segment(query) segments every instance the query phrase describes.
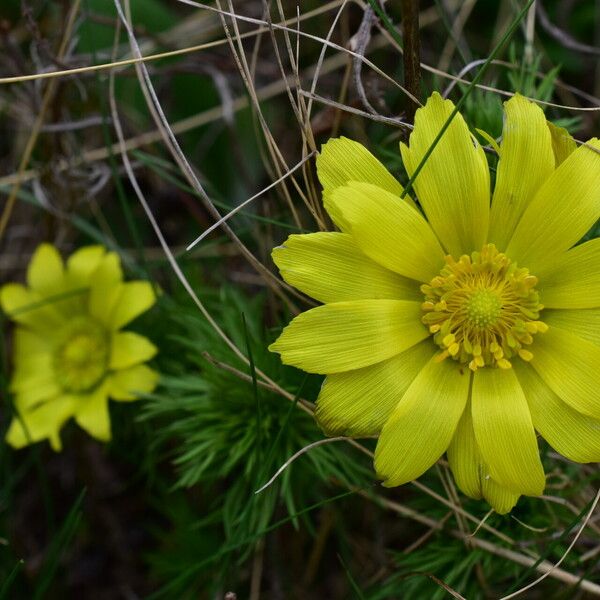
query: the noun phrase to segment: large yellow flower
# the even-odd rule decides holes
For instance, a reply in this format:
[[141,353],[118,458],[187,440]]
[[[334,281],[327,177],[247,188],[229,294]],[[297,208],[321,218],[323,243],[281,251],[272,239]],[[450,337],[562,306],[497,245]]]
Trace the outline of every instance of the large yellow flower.
[[13,283],[5,285],[0,291],[0,306],[18,324],[14,338],[14,374],[10,384],[17,412],[7,432],[6,440],[16,448],[48,438],[54,450],[61,450],[60,430],[65,421],[73,416],[78,424],[95,438],[106,441],[111,437],[108,399],[131,401],[138,399],[136,393],[153,391],[158,378],[157,373],[142,363],[155,356],[157,349],[148,339],[133,332],[121,332],[121,328],[155,303],[155,295],[149,283],[142,281],[124,283],[119,256],[100,246],[85,247],[72,254],[65,265],[55,247],[43,243],[37,249],[28,267],[27,278],[28,287]]
[[[455,117],[416,178],[414,185],[420,208],[407,196],[401,199],[403,188],[378,160],[361,145],[344,138],[329,140],[316,161],[326,210],[341,231],[292,236],[272,254],[285,280],[323,304],[296,317],[270,348],[281,354],[282,361],[310,372],[327,375],[317,402],[317,418],[326,434],[379,437],[375,457],[376,472],[391,487],[418,478],[446,452],[458,486],[470,497],[486,499],[500,514],[511,510],[520,494],[540,495],[546,485],[535,430],[567,458],[579,462],[600,461],[600,238],[575,246],[600,217],[600,144],[596,138],[578,148],[566,132],[548,123],[539,107],[517,95],[505,104],[505,123],[492,201],[487,159],[460,115]],[[402,159],[409,175],[413,174],[455,107],[435,93],[418,112],[408,146],[401,144]]]

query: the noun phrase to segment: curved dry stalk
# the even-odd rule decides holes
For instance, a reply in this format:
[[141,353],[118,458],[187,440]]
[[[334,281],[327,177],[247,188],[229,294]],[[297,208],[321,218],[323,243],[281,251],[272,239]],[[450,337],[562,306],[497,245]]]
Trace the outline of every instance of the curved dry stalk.
[[[310,93],[314,94],[317,88],[317,84],[325,58],[325,54],[327,50],[327,44],[323,44],[317,62],[310,86]],[[329,41],[334,32],[340,18],[349,1],[350,0],[343,0],[343,2],[332,21],[326,36],[325,39]],[[306,112],[305,116],[306,124],[310,129],[310,120],[312,113],[312,100],[310,100],[306,106]],[[300,92],[300,85],[298,85],[299,90]]]
[[[462,505],[453,479],[450,474],[450,470],[447,466],[444,468],[438,463],[436,466],[437,473],[446,494],[450,502],[457,507]],[[469,548],[468,537],[475,534],[469,534],[468,524],[462,514],[456,510],[452,509],[459,529],[465,537],[465,545]],[[480,521],[477,527],[480,528],[485,521],[485,519]]]
[[[153,86],[147,69],[143,62],[139,62],[135,66],[142,91],[146,100],[147,105],[161,133],[164,141],[189,183],[197,192],[211,215],[217,220],[221,219],[221,215],[210,199],[181,149],[164,113]],[[290,293],[298,298],[303,299],[292,287],[282,282],[253,255],[224,221],[221,225],[226,234],[239,246],[242,254],[263,278],[268,286],[287,303],[287,299],[281,288],[285,288]],[[139,58],[141,54],[132,28],[121,7],[120,0],[113,0],[120,19],[127,32],[132,52]]]
[[275,187],[282,181],[304,165],[309,160],[314,156],[314,152],[304,158],[293,167],[283,174],[281,178],[275,181],[238,205],[228,213],[222,217],[207,229],[191,243],[186,248],[187,252],[190,250],[208,236],[212,232],[218,228],[230,218],[246,206],[269,190]]
[[[573,515],[577,515],[581,513],[581,508],[578,508],[566,499],[554,496],[548,495],[543,495],[539,497],[545,500],[562,506],[569,510]],[[593,521],[595,520],[590,520],[589,526],[600,536],[600,527]]]
[[329,443],[346,440],[347,438],[343,436],[331,438],[323,438],[305,446],[295,453],[287,460],[283,464],[266,483],[254,492],[254,494],[259,494],[270,486],[295,460],[307,452],[316,447]]
[[[305,154],[304,149],[308,144],[313,151],[317,151],[311,128],[306,128],[301,113],[301,108],[305,111],[302,100],[298,95],[294,98],[291,81],[286,87],[288,99],[296,120],[300,128],[300,133],[302,138],[303,158]],[[271,25],[272,21],[270,15],[268,0],[263,0],[264,12],[269,23],[269,30],[271,41],[282,80],[287,81],[288,77],[286,75],[278,43],[276,38],[274,29]],[[287,30],[284,34],[284,38],[292,71],[296,92],[300,89],[300,78],[298,68],[298,62],[294,55]],[[277,4],[279,10],[282,22],[286,20],[283,15],[283,9],[279,0]],[[343,5],[349,0],[343,0]]]
[[[293,72],[296,90],[296,100],[294,100],[290,85],[288,92],[290,102],[300,128],[302,143],[302,157],[306,156],[309,150],[313,153],[317,151],[316,145],[310,119],[310,101],[308,107],[304,101],[299,71],[300,33],[300,17],[299,6],[297,6],[296,29],[296,52],[293,51],[289,32],[284,29],[283,34],[290,64]],[[310,171],[306,166],[303,170],[303,177],[307,195],[303,193],[301,197],[310,213],[314,218],[318,228],[322,230],[326,229],[325,219],[311,180]],[[278,64],[282,77],[286,78],[279,51],[274,29],[269,18],[271,36]],[[315,86],[323,63],[326,46],[323,45],[313,73],[311,87]],[[350,0],[343,0],[333,19],[326,38],[330,38],[345,7]],[[285,14],[281,0],[277,0],[276,3],[279,14],[280,22],[285,22]],[[266,13],[270,17],[267,0],[263,0]]]
[[301,94],[306,97],[317,102],[333,107],[339,110],[360,116],[374,121],[383,123],[404,129],[413,129],[413,125],[404,122],[398,118],[384,116],[377,113],[370,113],[323,97],[303,90],[302,89]]
[[[306,399],[297,397],[287,392],[277,385],[261,380],[257,380],[257,385],[282,396],[291,401],[296,402],[299,409],[310,415],[314,415],[314,404]],[[239,370],[231,365],[218,360],[208,352],[204,351],[201,355],[213,365],[223,370],[231,373],[240,379],[252,383],[253,381],[252,376]]]

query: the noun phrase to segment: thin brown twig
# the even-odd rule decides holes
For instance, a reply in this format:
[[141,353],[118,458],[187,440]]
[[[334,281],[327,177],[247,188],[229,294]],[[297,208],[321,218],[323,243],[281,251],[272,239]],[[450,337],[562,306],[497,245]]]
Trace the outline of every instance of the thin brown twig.
[[[420,95],[420,38],[419,15],[419,0],[401,0],[402,23],[404,50],[403,56],[404,70],[404,79],[406,87],[413,97],[419,99]],[[407,120],[413,123],[415,113],[420,103],[408,100]]]
[[374,112],[367,112],[351,106],[343,104],[303,90],[300,91],[302,95],[322,104],[333,107],[341,111],[353,114],[378,122],[404,129],[411,129],[414,127],[410,124],[405,122],[398,118],[384,116]]

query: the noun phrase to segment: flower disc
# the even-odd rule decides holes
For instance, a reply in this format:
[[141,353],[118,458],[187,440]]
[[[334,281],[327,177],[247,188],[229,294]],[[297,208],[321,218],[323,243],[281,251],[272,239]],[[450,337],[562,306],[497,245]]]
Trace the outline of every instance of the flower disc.
[[109,338],[108,333],[102,325],[92,318],[86,317],[78,317],[68,324],[59,335],[59,340],[54,355],[54,366],[57,378],[66,390],[76,393],[86,392],[96,386],[107,372],[109,353]]
[[532,352],[524,347],[533,343],[533,335],[547,330],[547,325],[538,320],[543,306],[535,289],[538,280],[525,268],[520,268],[492,244],[486,244],[480,252],[464,255],[457,261],[451,256],[446,256],[446,264],[439,274],[420,288],[426,297],[422,307],[425,313],[422,319],[433,335],[435,341],[441,348],[440,360],[450,357],[468,365],[474,371],[486,365],[494,365],[506,369],[512,367],[510,359],[518,355],[527,362],[533,357]]

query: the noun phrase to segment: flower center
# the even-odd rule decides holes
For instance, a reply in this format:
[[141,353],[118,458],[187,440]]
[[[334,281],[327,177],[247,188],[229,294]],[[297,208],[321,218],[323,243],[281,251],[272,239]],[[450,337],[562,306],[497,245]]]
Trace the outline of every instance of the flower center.
[[525,268],[520,268],[492,244],[486,244],[480,252],[473,252],[471,256],[464,255],[457,261],[450,256],[446,256],[446,265],[430,283],[420,286],[426,300],[422,305],[424,313],[422,320],[429,328],[435,341],[442,350],[439,361],[449,357],[468,365],[474,371],[483,366],[495,366],[505,369],[511,368],[511,359],[517,356],[526,361],[532,360],[533,353],[524,347],[531,345],[535,334],[547,331],[548,325],[538,320],[540,311],[544,308],[535,289],[538,280]]
[[502,308],[502,302],[499,296],[495,293],[487,289],[483,289],[474,292],[466,302],[465,313],[466,311],[466,318],[470,325],[474,327],[484,328],[495,324],[500,316]]
[[107,372],[109,353],[109,335],[105,328],[98,322],[88,317],[77,317],[59,333],[59,341],[54,352],[54,368],[58,380],[65,390],[70,392],[79,393],[88,391],[97,385]]

